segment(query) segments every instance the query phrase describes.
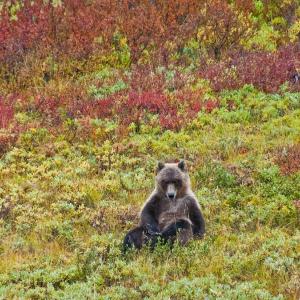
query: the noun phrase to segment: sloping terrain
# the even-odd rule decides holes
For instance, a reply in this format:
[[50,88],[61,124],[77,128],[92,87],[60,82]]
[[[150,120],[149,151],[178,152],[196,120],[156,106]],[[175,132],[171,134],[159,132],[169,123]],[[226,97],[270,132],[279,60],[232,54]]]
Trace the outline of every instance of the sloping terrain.
[[[0,24],[0,156],[0,299],[300,299],[300,88],[299,3],[291,1],[234,1],[230,5],[225,1],[207,1],[208,5],[199,8],[196,1],[179,1],[182,5],[165,7],[162,1],[139,1],[123,6],[129,11],[123,12],[118,5],[109,7],[106,1],[72,1],[59,2],[23,1],[2,4]],[[157,161],[175,161],[183,158],[187,162],[193,189],[199,200],[207,225],[207,233],[203,240],[192,241],[187,247],[158,246],[153,252],[146,248],[123,255],[121,251],[122,240],[127,231],[137,224],[139,210],[153,188]],[[227,25],[218,27],[214,20]],[[165,19],[169,13],[177,18]],[[106,17],[101,19],[100,10]]]

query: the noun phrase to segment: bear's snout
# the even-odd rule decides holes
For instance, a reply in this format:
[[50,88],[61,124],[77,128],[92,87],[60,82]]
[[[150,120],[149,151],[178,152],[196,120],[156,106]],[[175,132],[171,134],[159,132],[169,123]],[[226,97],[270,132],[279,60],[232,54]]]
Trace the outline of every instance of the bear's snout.
[[171,200],[174,200],[176,196],[176,189],[174,184],[168,184],[167,188],[167,192],[166,193],[167,197]]

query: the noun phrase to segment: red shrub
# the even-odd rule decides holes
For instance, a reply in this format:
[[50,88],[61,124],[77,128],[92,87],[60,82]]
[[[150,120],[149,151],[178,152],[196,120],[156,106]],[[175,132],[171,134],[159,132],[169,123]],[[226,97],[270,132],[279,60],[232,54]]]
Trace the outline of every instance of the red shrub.
[[133,66],[132,70],[132,74],[129,83],[131,90],[139,92],[144,91],[160,91],[162,92],[166,87],[166,82],[165,75],[162,71],[161,73],[156,72],[154,67],[150,65],[140,65],[136,66]]
[[[28,50],[41,49],[44,54],[49,53],[58,57],[66,54],[78,57],[88,55],[96,48],[101,46],[94,39],[102,38],[101,48],[106,45],[111,46],[113,35],[117,28],[127,37],[132,56],[132,60],[136,62],[143,50],[154,43],[159,51],[163,50],[166,41],[173,40],[180,44],[198,30],[196,25],[199,21],[198,11],[200,6],[199,1],[191,0],[165,2],[161,0],[153,2],[146,0],[131,1],[105,0],[82,1],[78,0],[64,0],[61,5],[53,6],[50,1],[37,0],[35,1],[25,0],[21,2],[14,0],[12,1],[4,1],[0,14],[0,60],[13,62],[19,60]],[[11,7],[17,3],[22,7],[17,11],[15,20],[11,20]]]
[[[235,4],[229,4],[225,1],[217,0],[204,1],[194,0],[177,0],[173,1],[157,0],[155,1],[143,0],[137,1],[127,1],[128,5],[123,6],[117,13],[120,17],[119,28],[127,38],[131,51],[133,62],[136,62],[144,49],[150,49],[155,52],[154,56],[159,64],[164,65],[168,64],[169,56],[171,52],[181,51],[187,40],[193,38],[208,41],[213,37],[214,41],[209,47],[213,50],[215,57],[218,58],[223,50],[237,46],[242,38],[246,37],[249,33],[249,28],[252,26],[248,14],[253,8],[253,1],[249,0],[245,0],[239,1]],[[201,25],[204,29],[204,34],[200,37],[198,30]]]
[[187,120],[182,116],[178,115],[178,113],[176,110],[172,110],[166,115],[161,115],[159,119],[160,123],[160,126],[165,129],[174,130],[179,130]]
[[300,144],[297,144],[292,146],[285,148],[282,149],[277,152],[275,159],[276,164],[278,164],[282,173],[286,175],[289,175],[297,172],[300,171]]
[[252,24],[251,20],[246,12],[251,11],[252,1],[247,0],[241,1],[234,5],[222,0],[209,0],[204,4],[205,10],[202,16],[202,23],[203,27],[202,32],[198,37],[206,46],[208,50],[214,58],[218,60],[222,57],[223,53],[230,49],[240,48],[239,44],[242,39],[249,37],[252,32],[250,29],[252,28]]
[[14,122],[11,126],[4,131],[0,131],[0,155],[1,155],[7,151],[9,150],[9,148],[13,146],[17,141],[20,134],[28,129],[28,125],[21,125]]
[[38,111],[43,114],[45,114],[48,116],[55,116],[57,113],[58,108],[61,107],[64,102],[62,99],[62,96],[59,100],[59,98],[47,97],[47,98],[43,96],[37,96],[35,100],[35,106],[37,110]]
[[224,89],[235,89],[241,87],[246,84],[252,84],[259,89],[268,92],[276,92],[283,83],[291,80],[292,76],[296,73],[296,65],[300,58],[300,45],[289,45],[291,46],[281,48],[278,52],[272,53],[263,52],[261,51],[244,53],[242,52],[236,52],[231,54],[229,58],[219,63],[204,67],[200,73],[205,78],[210,80],[214,89],[217,91]]
[[196,34],[198,26],[201,20],[200,9],[203,3],[197,0],[180,0],[170,1],[158,0],[156,1],[142,0],[136,1],[123,1],[119,7],[118,14],[120,17],[119,27],[128,39],[128,42],[131,49],[132,58],[133,62],[136,62],[144,49],[151,48],[155,45],[155,51],[159,54],[157,57],[161,58],[160,64],[166,64],[168,59],[168,51],[166,41],[172,41],[177,48],[181,47],[187,39]]
[[[239,22],[238,13],[235,13],[235,8],[222,1],[175,0],[167,2],[163,0],[152,1],[146,0],[131,1],[127,0],[95,0],[91,1],[71,0],[62,1],[61,5],[53,6],[50,1],[37,0],[33,1],[27,0],[21,1],[4,1],[0,14],[0,60],[7,62],[15,62],[19,60],[30,50],[39,49],[46,56],[50,54],[57,58],[67,55],[78,57],[85,57],[90,54],[96,49],[111,49],[114,39],[114,34],[117,29],[127,38],[131,53],[131,61],[136,64],[145,49],[154,54],[155,60],[151,59],[154,64],[167,64],[170,53],[182,50],[185,42],[191,38],[197,38],[198,29],[200,25],[208,27],[206,31],[212,30],[217,37],[215,45],[218,51],[229,46],[236,45],[240,39],[247,24]],[[22,7],[17,11],[15,20],[11,20],[11,7],[17,3]],[[240,7],[241,11],[246,11],[249,0],[245,0]]]
[[147,112],[151,113],[160,114],[164,114],[168,107],[168,104],[166,96],[159,92],[152,91],[142,92],[141,93],[130,91],[128,97],[124,100],[119,102],[117,106],[117,113],[122,123],[127,124],[133,122],[139,125],[142,120]]
[[[62,4],[55,7],[51,4],[51,1],[36,0],[36,1],[25,0],[23,1],[4,1],[3,7],[0,12],[0,60],[8,62],[18,61],[25,54],[30,50],[39,49],[46,55],[51,54],[60,57],[66,54],[77,57],[83,56],[91,53],[99,44],[95,43],[95,38],[102,36],[104,38],[111,35],[115,28],[113,25],[115,22],[114,14],[115,10],[113,1],[105,0],[100,0],[89,2],[77,0],[65,0]],[[11,21],[10,8],[17,3],[22,7],[16,12],[16,19]]]
[[1,97],[0,98],[0,128],[7,128],[9,125],[14,116],[14,112],[13,103],[11,100],[13,100],[13,98],[5,99]]
[[45,47],[49,43],[49,39],[51,32],[51,27],[49,26],[50,10],[50,5],[43,5],[43,1],[38,0],[33,3],[28,0],[22,1],[22,7],[16,14],[16,20],[11,21],[10,8],[19,1],[4,1],[4,4],[0,14],[0,60],[14,60],[23,55],[26,51],[31,50],[42,43]]
[[117,17],[116,12],[118,8],[119,1],[105,0],[81,1],[83,0],[64,0],[62,9],[64,13],[61,18],[60,24],[60,28],[64,30],[65,34],[61,37],[63,48],[62,50],[74,56],[90,55],[89,54],[101,45],[94,40],[100,37],[102,38],[102,46],[107,45],[106,41],[110,44],[113,34],[117,27]]
[[161,93],[153,91],[147,91],[149,92],[144,92],[141,94],[136,93],[138,92],[130,92],[129,94],[127,103],[126,103],[128,108],[134,108],[140,110],[146,110],[152,113],[161,113],[167,110],[168,108],[168,104],[166,96]]
[[95,118],[107,118],[111,117],[113,113],[114,107],[119,100],[118,96],[115,95],[110,97],[96,101],[90,100],[90,102],[88,105],[89,113],[87,114],[84,113],[84,115],[88,115]]
[[196,117],[199,111],[203,109],[207,112],[211,112],[215,108],[219,107],[219,100],[214,100],[202,101],[202,91],[186,91],[182,90],[172,95],[165,95],[164,93],[155,91],[146,91],[139,93],[131,91],[125,101],[117,101],[114,103],[118,103],[117,114],[123,124],[128,124],[132,122],[136,123],[138,126],[143,121],[147,121],[145,118],[148,113],[157,114],[159,118],[159,123],[162,128],[175,130],[179,129]]
[[294,202],[293,202],[296,209],[300,212],[300,200],[294,200]]
[[207,103],[206,101],[204,106],[206,111],[206,112],[210,113],[211,112],[215,109],[219,108],[220,104],[218,100],[208,100]]
[[[27,111],[35,111],[40,114],[43,126],[51,127],[60,125],[65,118],[80,118],[84,117],[97,118],[113,118],[120,121],[121,124],[127,125],[133,122],[139,126],[141,123],[148,122],[148,114],[153,114],[158,115],[158,122],[164,128],[177,130],[195,118],[200,110],[204,110],[208,113],[219,106],[218,100],[212,100],[202,101],[202,91],[196,91],[182,90],[170,95],[167,95],[160,91],[153,90],[137,92],[131,90],[128,94],[125,92],[120,92],[104,99],[96,100],[91,98],[84,93],[81,93],[79,89],[74,88],[72,92],[65,91],[65,95],[49,96],[39,95],[35,97],[35,101],[33,102],[23,100],[19,103],[18,108]],[[0,111],[2,107],[6,109],[10,106],[0,106]],[[13,110],[7,110],[8,113]],[[2,117],[6,115],[2,114]]]
[[[66,55],[78,58],[85,58],[98,49],[104,50],[111,49],[113,44],[117,49],[119,45],[114,45],[114,34],[117,30],[126,37],[131,53],[131,62],[136,63],[146,48],[152,56],[150,60],[154,65],[165,65],[169,63],[169,54],[176,52],[182,53],[185,42],[193,38],[204,44],[208,51],[212,53],[218,59],[229,49],[234,49],[238,47],[241,39],[247,37],[252,26],[248,13],[253,11],[253,0],[240,0],[233,2],[217,0],[204,1],[194,0],[176,0],[172,1],[158,0],[154,1],[146,0],[95,0],[91,1],[71,0],[61,1],[62,5],[53,6],[51,1],[36,0],[12,1],[4,0],[0,15],[0,62],[15,63],[22,59],[27,52],[38,49],[45,57],[51,55],[56,59],[60,59]],[[20,6],[15,19],[11,20],[11,8],[17,4]],[[288,10],[294,16],[296,6],[292,4]],[[247,57],[246,59],[252,59],[260,63],[256,58]],[[200,35],[198,30],[201,25],[202,30]]]
[[183,90],[176,93],[176,97],[178,100],[178,106],[182,106],[185,113],[184,113],[188,119],[190,119],[195,118],[199,111],[203,110],[209,113],[220,106],[219,100],[215,99],[211,99],[204,101],[202,98],[204,93],[200,90],[193,91],[189,90]]

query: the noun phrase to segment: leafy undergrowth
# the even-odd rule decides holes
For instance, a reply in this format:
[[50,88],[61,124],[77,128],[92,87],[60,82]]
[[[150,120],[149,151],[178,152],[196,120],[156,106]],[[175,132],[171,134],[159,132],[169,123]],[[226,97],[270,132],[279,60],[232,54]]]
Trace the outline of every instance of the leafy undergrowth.
[[[229,99],[237,103],[234,111],[222,107],[209,114],[203,111],[187,126],[176,132],[142,124],[139,132],[132,126],[123,134],[115,123],[98,119],[89,119],[89,135],[83,134],[84,126],[79,122],[75,128],[65,121],[59,133],[43,128],[29,128],[21,134],[15,146],[2,157],[0,167],[1,187],[0,191],[1,245],[0,277],[2,298],[40,298],[93,299],[99,297],[103,299],[238,299],[295,299],[299,293],[299,245],[300,241],[299,222],[299,208],[295,203],[300,197],[299,152],[299,146],[291,146],[284,152],[284,146],[299,143],[300,119],[300,94],[268,95],[246,86],[243,90],[219,94],[221,100]],[[193,186],[201,204],[207,223],[207,235],[202,241],[194,241],[185,248],[177,246],[172,250],[162,246],[151,252],[147,249],[122,256],[120,248],[124,234],[138,222],[137,216],[140,207],[153,187],[154,170],[157,159],[167,159],[184,157],[189,164]],[[30,124],[35,117],[29,113],[19,113],[18,119]]]
[[[0,1],[0,277],[0,299],[267,299],[300,299],[300,143],[299,22],[300,10],[298,1],[221,1],[175,0],[166,5],[164,1],[106,1],[101,0],[25,1]],[[158,160],[176,160],[182,158],[187,161],[193,188],[200,202],[207,224],[207,233],[203,240],[192,241],[187,247],[157,247],[153,252],[146,248],[138,252],[121,253],[122,240],[127,231],[137,225],[139,209],[154,187],[154,171]]]

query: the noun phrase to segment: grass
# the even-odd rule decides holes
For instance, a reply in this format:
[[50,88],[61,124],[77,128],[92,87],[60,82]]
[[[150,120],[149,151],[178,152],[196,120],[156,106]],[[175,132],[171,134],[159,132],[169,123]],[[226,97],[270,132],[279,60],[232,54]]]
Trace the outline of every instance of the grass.
[[[283,174],[276,162],[277,151],[285,145],[299,144],[300,125],[299,121],[300,94],[266,95],[255,91],[247,97],[262,106],[276,108],[280,100],[288,104],[282,113],[272,113],[261,119],[262,109],[250,109],[251,101],[243,101],[234,112],[224,108],[216,109],[211,114],[201,113],[185,127],[176,132],[154,128],[146,124],[142,125],[140,132],[130,131],[125,135],[119,135],[118,126],[112,126],[110,121],[91,120],[93,127],[91,135],[82,135],[80,126],[75,129],[65,123],[60,133],[52,132],[45,128],[32,128],[22,133],[14,147],[2,156],[0,163],[0,220],[1,224],[0,297],[4,299],[297,299],[299,295],[299,253],[300,249],[299,212],[293,202],[300,198],[300,175],[296,160],[293,173]],[[154,185],[154,172],[156,161],[172,158],[185,158],[189,166],[193,187],[201,205],[207,224],[207,234],[203,240],[191,242],[186,248],[175,246],[172,250],[162,245],[152,252],[147,248],[121,255],[121,243],[126,232],[138,222],[138,212]],[[232,95],[230,91],[219,96],[225,99],[229,96],[238,101],[243,89]],[[23,120],[31,123],[33,116],[23,111]],[[94,139],[94,132],[107,132]],[[270,103],[270,96],[279,99]]]

